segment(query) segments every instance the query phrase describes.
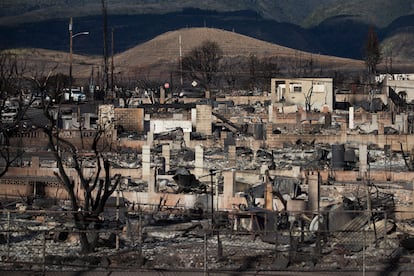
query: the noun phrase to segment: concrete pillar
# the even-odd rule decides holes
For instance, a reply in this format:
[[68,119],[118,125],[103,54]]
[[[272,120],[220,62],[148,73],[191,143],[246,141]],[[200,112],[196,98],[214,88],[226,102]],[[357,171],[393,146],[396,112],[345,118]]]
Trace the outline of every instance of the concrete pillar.
[[306,110],[302,110],[300,113],[301,117],[300,119],[301,121],[302,122],[306,120],[307,120],[307,115],[308,115]]
[[160,89],[160,104],[164,104],[165,102],[166,95],[165,94],[165,90],[163,86],[161,86]]
[[170,169],[170,146],[169,144],[165,144],[163,145],[162,146],[162,154],[165,159],[165,170],[167,173]]
[[273,104],[270,104],[268,108],[268,122],[273,123],[273,115],[274,111],[273,108]]
[[401,134],[403,134],[407,133],[408,129],[408,125],[407,116],[403,113],[401,114],[399,114],[395,115],[395,123],[397,126],[398,132],[399,130]]
[[378,135],[384,135],[384,124],[383,123],[379,123],[378,126]]
[[196,108],[197,113],[196,116],[196,128],[197,132],[210,136],[212,135],[212,106],[210,105],[197,105]]
[[[72,113],[72,124],[78,122],[78,113]],[[71,128],[73,128],[72,125]]]
[[197,145],[195,148],[195,175],[199,177],[200,176],[204,174],[204,155],[203,148],[201,145]]
[[276,88],[277,90],[276,83],[276,79],[271,79],[271,104],[273,105],[277,100],[278,92],[277,94]]
[[228,164],[231,168],[232,167],[236,165],[236,157],[237,159],[236,152],[236,146],[234,145],[229,145],[228,148]]
[[84,113],[83,117],[84,116],[83,126],[85,129],[89,129],[91,128],[90,124],[91,118],[91,113]]
[[292,166],[292,177],[299,177],[301,174],[301,167],[299,166]]
[[192,108],[191,111],[191,117],[192,127],[195,128],[196,128],[197,120],[197,110],[196,108]]
[[142,148],[142,176],[143,180],[148,182],[148,193],[155,192],[155,186],[153,182],[152,180],[151,182],[151,151],[150,153],[151,147],[148,145],[143,145]]
[[189,132],[184,132],[184,136],[183,138],[185,142],[186,145],[189,145],[190,143],[191,137],[191,133]]
[[371,121],[372,130],[378,130],[378,118],[377,114],[372,114],[372,123]]
[[362,113],[361,118],[361,122],[364,123],[367,121],[367,114],[366,113]]
[[405,134],[409,134],[410,131],[409,114],[404,114],[404,118]]
[[367,145],[362,144],[360,145],[359,146],[359,169],[361,176],[364,176],[367,171],[368,164],[367,155]]
[[302,110],[299,109],[296,113],[296,123],[297,125],[301,125],[301,114]]
[[319,173],[314,172],[314,174],[312,174],[308,175],[308,210],[314,214],[318,212],[320,208],[319,204],[320,200],[320,178]]
[[355,125],[354,127],[354,107],[352,106],[350,107],[349,108],[349,129],[352,129],[350,130],[354,129]]
[[265,140],[271,140],[271,137],[273,137],[273,123],[267,123],[266,126],[266,135]]
[[37,170],[40,166],[40,161],[39,156],[32,156],[31,163],[31,167],[36,169]]
[[262,181],[266,181],[266,180],[265,176],[267,171],[268,171],[268,165],[266,164],[262,164],[260,168],[260,176],[262,180]]
[[253,149],[253,157],[252,159],[255,163],[257,156],[257,150],[255,149]]
[[290,93],[290,81],[286,80],[288,81],[285,81],[285,95],[289,95]]
[[406,134],[407,134],[408,130],[408,116],[404,113],[401,114],[402,119],[403,133]]
[[402,121],[401,114],[396,114],[395,117],[395,122],[396,128],[401,134],[403,130]]
[[146,144],[149,146],[151,146],[153,142],[154,138],[154,135],[153,130],[151,130],[147,132],[147,140]]
[[347,132],[347,127],[346,123],[342,123],[341,126],[341,131],[343,135],[344,133],[344,136]]
[[265,201],[264,208],[268,210],[273,210],[273,185],[271,181],[266,176],[265,189],[265,195],[264,197]]
[[224,198],[223,207],[226,208],[228,200],[233,197],[234,197],[236,180],[236,171],[237,170],[233,169],[229,171],[223,171],[223,175],[224,183],[223,192]]

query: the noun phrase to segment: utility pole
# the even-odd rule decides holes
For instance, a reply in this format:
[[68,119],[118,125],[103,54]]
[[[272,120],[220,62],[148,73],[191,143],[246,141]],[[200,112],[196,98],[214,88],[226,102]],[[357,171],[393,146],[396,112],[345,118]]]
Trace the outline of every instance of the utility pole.
[[103,22],[103,41],[104,45],[103,47],[104,67],[104,102],[106,99],[107,95],[107,91],[109,87],[108,65],[108,45],[107,40],[108,32],[107,27],[108,29],[107,22],[107,11],[105,3],[105,0],[102,0],[102,4]]
[[87,35],[90,33],[88,32],[81,32],[74,34],[73,33],[73,19],[71,16],[68,27],[69,31],[69,101],[73,100],[72,99],[72,77],[73,57],[73,38],[78,36],[81,35]]
[[69,46],[70,50],[69,48],[69,101],[71,101],[72,93],[72,72],[73,54],[73,21],[72,17],[70,17],[69,26],[68,25],[69,33],[69,41],[70,41]]
[[112,28],[111,35],[111,88],[113,94],[114,92],[114,28]]
[[179,57],[180,61],[179,59],[180,71],[180,78],[181,90],[183,86],[183,79],[182,62],[182,46],[181,35],[179,35]]

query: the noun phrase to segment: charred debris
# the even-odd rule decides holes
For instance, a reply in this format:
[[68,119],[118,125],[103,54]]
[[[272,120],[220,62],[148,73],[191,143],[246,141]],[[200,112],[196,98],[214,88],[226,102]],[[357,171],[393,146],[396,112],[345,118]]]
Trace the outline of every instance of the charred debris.
[[[392,147],[386,143],[368,143],[356,137],[378,135],[378,127],[365,126],[366,119],[357,127],[348,130],[343,114],[298,111],[276,115],[283,123],[270,123],[268,96],[265,101],[258,100],[251,104],[199,102],[136,106],[145,111],[151,119],[162,119],[169,115],[185,110],[184,115],[175,117],[183,120],[189,113],[197,113],[196,126],[188,130],[188,124],[156,131],[150,127],[153,121],[143,118],[144,131],[139,132],[118,133],[119,146],[116,152],[109,153],[113,169],[124,173],[120,186],[108,201],[105,211],[90,230],[100,232],[97,250],[88,259],[70,258],[79,244],[73,223],[67,214],[83,210],[71,210],[67,200],[47,197],[38,193],[2,201],[1,207],[3,211],[0,238],[3,266],[11,270],[15,260],[34,270],[42,269],[29,261],[34,254],[43,258],[43,269],[82,269],[89,266],[93,269],[192,269],[196,271],[293,270],[344,270],[361,271],[361,267],[376,271],[391,271],[397,263],[401,270],[413,269],[413,216],[405,212],[411,208],[412,184],[407,176],[413,172],[413,164],[406,146],[401,143]],[[30,242],[40,243],[44,247],[43,256],[40,252],[17,253],[10,248],[16,248],[23,252]],[[140,149],[132,147],[136,141],[140,141]],[[109,254],[114,248],[118,250],[114,255]],[[76,262],[80,267],[70,267]],[[85,159],[85,164],[93,161]]]

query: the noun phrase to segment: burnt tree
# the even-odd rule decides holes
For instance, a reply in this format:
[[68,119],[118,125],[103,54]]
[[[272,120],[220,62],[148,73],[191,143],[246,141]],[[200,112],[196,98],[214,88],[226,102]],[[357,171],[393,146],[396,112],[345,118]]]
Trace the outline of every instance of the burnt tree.
[[374,28],[371,26],[368,31],[367,38],[365,43],[364,54],[364,58],[368,73],[371,76],[375,76],[376,72],[376,68],[378,64],[379,64],[381,60],[380,45],[377,35]]
[[[96,131],[91,148],[93,152],[93,158],[95,161],[96,167],[92,176],[86,174],[83,167],[83,162],[82,153],[70,142],[60,137],[57,131],[54,130],[52,126],[47,126],[43,128],[47,136],[57,163],[58,171],[57,176],[68,193],[71,203],[73,212],[73,217],[76,227],[79,232],[82,253],[88,253],[93,252],[96,247],[99,236],[98,230],[102,227],[103,219],[101,216],[104,210],[107,201],[117,188],[121,179],[121,175],[117,174],[112,177],[110,172],[111,166],[111,162],[103,149],[100,149],[99,144],[100,138],[105,131],[102,127]],[[72,161],[71,168],[76,171],[80,187],[83,192],[83,200],[76,192],[76,186],[75,182],[69,175],[69,168],[65,165],[64,160],[70,156]]]
[[23,154],[22,142],[21,138],[12,138],[17,132],[22,131],[23,125],[22,120],[27,109],[25,102],[25,95],[22,87],[23,75],[26,69],[26,64],[24,59],[20,59],[17,55],[10,51],[0,51],[0,108],[1,112],[0,125],[0,177],[4,176],[8,170]]
[[[110,145],[104,143],[102,138],[112,129],[112,122],[103,123],[96,128],[95,134],[90,143],[84,144],[82,139],[82,147],[78,148],[75,143],[67,139],[63,138],[57,122],[61,108],[61,104],[54,105],[51,101],[44,100],[43,114],[47,120],[47,124],[40,126],[48,139],[50,150],[53,154],[57,164],[57,170],[55,175],[67,192],[71,203],[71,208],[73,212],[73,220],[76,228],[79,233],[82,253],[88,253],[93,252],[97,245],[99,234],[99,230],[102,226],[103,221],[102,214],[105,208],[107,201],[119,185],[121,178],[120,174],[112,175],[111,172]],[[47,75],[37,74],[31,78],[34,84],[41,93],[43,99],[50,98],[49,91],[47,88],[49,83],[52,79],[52,69]],[[94,168],[85,169],[85,160],[93,160]],[[77,191],[82,191],[79,195]],[[83,137],[82,132],[79,136]],[[81,133],[82,129],[78,129]]]
[[220,62],[223,57],[223,52],[218,43],[210,40],[206,40],[198,46],[192,49],[187,55],[183,57],[182,62],[182,66],[183,74],[188,80],[195,81],[208,91],[210,91],[212,85],[217,79],[221,64]]

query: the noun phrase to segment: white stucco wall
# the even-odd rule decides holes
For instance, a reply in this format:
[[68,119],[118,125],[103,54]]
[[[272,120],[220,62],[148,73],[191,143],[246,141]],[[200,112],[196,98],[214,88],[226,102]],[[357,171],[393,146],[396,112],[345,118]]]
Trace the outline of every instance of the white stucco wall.
[[184,132],[191,132],[192,130],[192,125],[191,121],[187,120],[151,120],[150,123],[150,130],[155,134],[171,131],[175,130],[178,126],[182,128]]

